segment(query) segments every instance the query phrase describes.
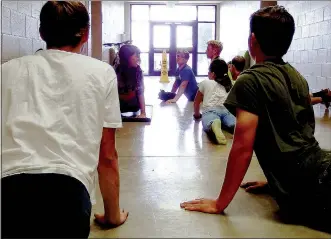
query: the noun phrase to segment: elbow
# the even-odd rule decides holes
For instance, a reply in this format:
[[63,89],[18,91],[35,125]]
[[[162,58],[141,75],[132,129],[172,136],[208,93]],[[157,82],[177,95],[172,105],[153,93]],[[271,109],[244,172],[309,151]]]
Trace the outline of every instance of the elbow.
[[186,83],[185,85],[181,85],[180,88],[180,89],[184,91],[186,89],[187,85]]

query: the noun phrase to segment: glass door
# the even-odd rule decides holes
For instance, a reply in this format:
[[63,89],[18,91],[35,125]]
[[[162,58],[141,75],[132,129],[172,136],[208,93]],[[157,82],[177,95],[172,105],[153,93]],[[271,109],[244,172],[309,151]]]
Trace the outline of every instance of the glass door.
[[150,75],[159,75],[161,70],[162,54],[163,50],[166,50],[167,54],[168,64],[168,71],[170,71],[170,54],[172,42],[171,39],[172,39],[171,24],[165,24],[158,23],[154,24],[151,24],[151,28],[150,55]]
[[189,52],[190,53],[190,57],[187,64],[192,68],[196,75],[196,48],[197,44],[196,44],[194,35],[195,31],[195,27],[196,25],[192,23],[177,23],[178,24],[175,24],[176,31],[175,29],[176,35],[176,52],[179,50],[185,50]]
[[161,69],[162,53],[165,49],[167,53],[168,65],[168,72],[169,76],[174,76],[177,68],[176,57],[176,53],[178,49],[187,50],[190,54],[190,58],[188,63],[193,69],[196,74],[196,53],[196,48],[197,44],[194,39],[194,34],[196,26],[194,23],[162,23],[154,22],[156,23],[151,23],[150,28],[151,35],[150,44],[150,53],[149,57],[150,61],[150,75],[159,76]]

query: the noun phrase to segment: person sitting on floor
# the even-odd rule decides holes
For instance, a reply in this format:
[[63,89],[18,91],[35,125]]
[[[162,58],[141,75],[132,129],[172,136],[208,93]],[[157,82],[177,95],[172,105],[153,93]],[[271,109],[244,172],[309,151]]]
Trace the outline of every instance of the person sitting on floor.
[[[2,75],[2,154],[1,197],[2,223],[1,232],[3,238],[89,238],[91,216],[95,187],[100,188],[100,210],[103,202],[104,213],[94,215],[96,223],[105,228],[111,228],[124,224],[129,214],[120,208],[119,194],[120,180],[118,158],[116,147],[116,129],[122,127],[117,89],[116,74],[111,66],[102,61],[80,54],[89,37],[90,20],[88,9],[79,1],[47,1],[43,6],[40,13],[40,36],[46,44],[46,49],[31,55],[13,59],[1,65]],[[99,182],[97,187],[97,177]]]
[[331,91],[328,89],[324,89],[318,92],[312,93],[310,94],[311,100],[311,104],[313,105],[321,103],[324,104],[327,109],[330,107],[331,97]]
[[178,66],[178,68],[176,72],[176,79],[172,87],[172,88],[171,92],[167,92],[161,91],[159,94],[159,98],[162,100],[166,101],[168,103],[176,103],[183,94],[186,96],[189,101],[194,101],[194,99],[198,90],[198,85],[194,74],[191,67],[187,65],[187,63],[189,59],[189,52],[185,51],[178,51],[177,54],[176,59]]
[[231,75],[230,79],[231,79],[235,82],[238,77],[243,70],[244,70],[245,64],[245,58],[242,56],[237,56],[232,59],[232,60],[229,64],[229,70]]
[[220,58],[220,55],[223,49],[223,45],[222,42],[215,40],[211,40],[207,42],[207,47],[206,52],[207,58],[211,60],[212,61]]
[[[250,54],[255,59],[256,64],[242,73],[237,80],[230,92],[224,104],[227,109],[236,116],[236,123],[233,143],[229,156],[224,182],[220,193],[217,199],[200,199],[187,202],[181,204],[182,209],[220,214],[228,207],[240,186],[250,164],[254,151],[268,181],[268,186],[280,209],[279,215],[288,222],[302,224],[331,232],[331,151],[323,150],[314,136],[315,128],[315,119],[307,81],[293,66],[283,61],[283,57],[287,52],[291,44],[295,30],[295,23],[293,17],[283,6],[273,6],[260,9],[251,15],[250,22],[250,33],[248,42]],[[262,186],[264,184],[254,183]],[[241,186],[246,187],[247,183]]]
[[133,112],[134,114],[138,114],[137,117],[142,118],[146,117],[145,105],[144,90],[144,86],[143,73],[139,65],[140,57],[140,51],[137,46],[131,45],[125,45],[120,48],[119,52],[120,64],[116,68],[117,77],[118,81],[118,90],[120,103],[120,107],[121,113]]
[[[228,93],[232,87],[231,81],[227,73],[228,71],[228,66],[224,60],[214,60],[210,65],[208,74],[209,80],[205,80],[199,83],[199,89],[195,98],[194,105],[194,118],[198,119],[202,117],[202,123],[203,129],[212,139],[216,139],[217,144],[226,144],[227,141],[223,133],[221,128],[222,124],[232,133],[234,131],[235,121],[235,117],[225,108],[223,104],[227,97]],[[203,102],[202,106],[203,110],[202,114],[200,114],[200,106],[201,102]]]

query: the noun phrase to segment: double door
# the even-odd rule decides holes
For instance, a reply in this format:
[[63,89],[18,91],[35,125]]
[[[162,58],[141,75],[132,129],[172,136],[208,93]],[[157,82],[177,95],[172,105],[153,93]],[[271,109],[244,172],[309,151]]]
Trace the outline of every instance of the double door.
[[160,76],[162,57],[162,53],[165,49],[167,53],[168,65],[168,72],[169,76],[174,76],[177,68],[176,58],[176,54],[178,50],[185,50],[190,53],[190,57],[188,61],[188,65],[191,66],[196,75],[197,64],[196,66],[197,58],[196,60],[197,52],[197,44],[195,35],[197,31],[197,27],[195,23],[167,23],[151,22],[150,27],[150,38],[149,65],[149,75]]

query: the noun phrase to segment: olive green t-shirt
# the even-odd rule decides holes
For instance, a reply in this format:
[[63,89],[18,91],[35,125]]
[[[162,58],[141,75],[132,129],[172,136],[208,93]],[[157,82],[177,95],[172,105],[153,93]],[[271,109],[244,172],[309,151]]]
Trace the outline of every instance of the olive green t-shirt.
[[258,123],[254,145],[254,151],[262,168],[274,195],[280,201],[286,200],[294,194],[303,193],[305,180],[312,180],[318,177],[314,174],[321,170],[318,160],[312,156],[321,150],[317,142],[314,137],[315,121],[313,109],[310,103],[309,91],[307,81],[289,64],[280,60],[276,62],[265,62],[262,64],[257,64],[242,73],[237,80],[230,92],[227,99],[224,104],[232,114],[236,115],[236,108],[240,108],[258,116]]

